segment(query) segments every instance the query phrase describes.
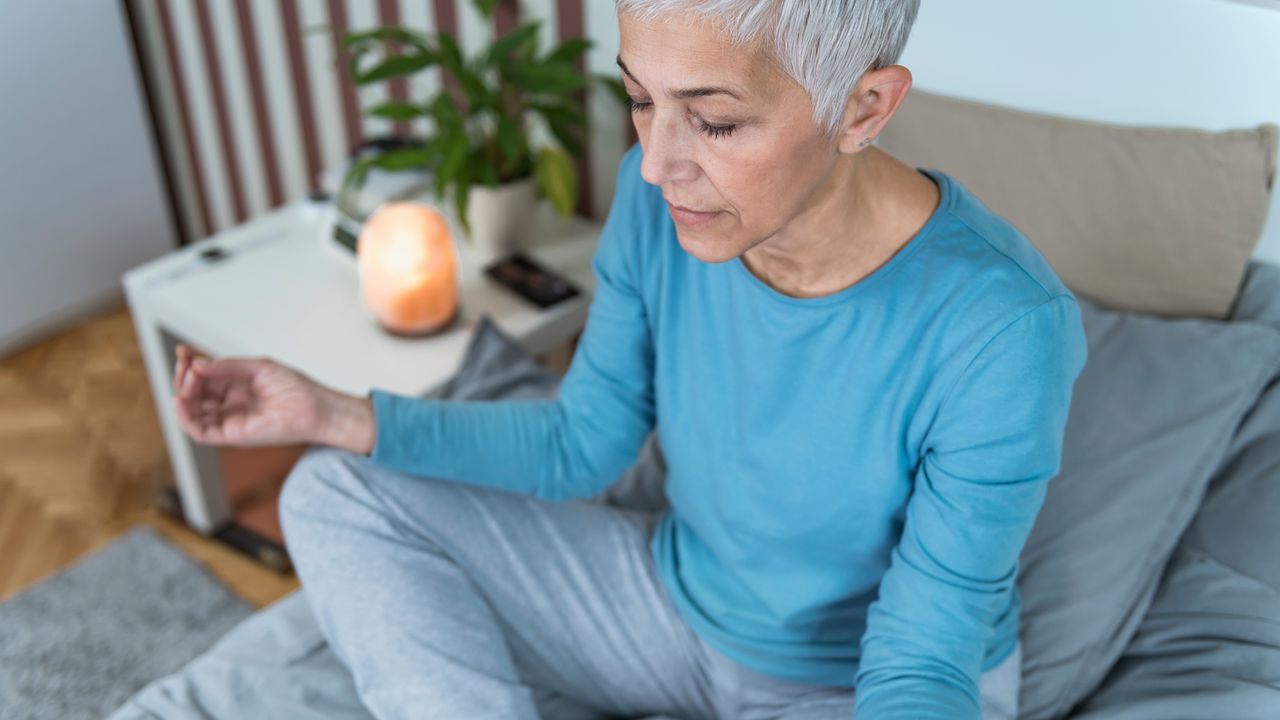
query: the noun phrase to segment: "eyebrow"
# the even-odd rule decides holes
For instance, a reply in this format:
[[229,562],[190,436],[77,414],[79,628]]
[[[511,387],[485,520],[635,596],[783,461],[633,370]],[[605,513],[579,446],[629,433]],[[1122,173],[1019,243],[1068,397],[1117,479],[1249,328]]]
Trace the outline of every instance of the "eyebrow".
[[[668,91],[669,96],[676,99],[685,99],[703,97],[719,94],[724,94],[743,101],[742,95],[729,88],[716,86],[701,86]],[[642,85],[629,70],[618,55],[615,62],[623,72],[635,82]]]

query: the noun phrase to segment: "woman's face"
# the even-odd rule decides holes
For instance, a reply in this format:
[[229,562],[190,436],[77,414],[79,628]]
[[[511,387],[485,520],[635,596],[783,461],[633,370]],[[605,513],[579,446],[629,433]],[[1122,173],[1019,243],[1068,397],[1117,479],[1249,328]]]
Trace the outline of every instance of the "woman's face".
[[[826,138],[812,119],[812,104],[804,90],[758,50],[735,47],[726,36],[706,23],[673,19],[644,23],[625,14],[620,17],[620,62],[624,84],[634,104],[633,117],[644,153],[641,174],[646,181],[661,188],[683,249],[704,262],[724,262],[771,237],[821,195],[839,154],[836,140]],[[689,216],[671,205],[708,213]]]

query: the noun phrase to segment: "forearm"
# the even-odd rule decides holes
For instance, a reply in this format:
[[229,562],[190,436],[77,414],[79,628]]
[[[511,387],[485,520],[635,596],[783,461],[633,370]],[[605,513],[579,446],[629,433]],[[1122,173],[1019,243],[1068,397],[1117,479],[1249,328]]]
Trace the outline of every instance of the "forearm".
[[350,395],[326,388],[321,405],[320,421],[312,440],[317,443],[331,446],[367,456],[372,452],[376,436],[376,425],[370,397]]
[[371,459],[384,467],[411,474],[445,478],[553,499],[576,496],[597,482],[590,460],[574,452],[579,446],[556,400],[475,401],[414,398],[375,389],[370,395],[375,422],[375,436]]

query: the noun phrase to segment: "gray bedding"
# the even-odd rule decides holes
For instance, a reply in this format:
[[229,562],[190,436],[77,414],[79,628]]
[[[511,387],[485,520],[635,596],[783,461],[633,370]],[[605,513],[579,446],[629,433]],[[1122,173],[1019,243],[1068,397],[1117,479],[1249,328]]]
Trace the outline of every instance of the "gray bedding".
[[[1077,720],[1144,720],[1150,718],[1265,720],[1280,718],[1280,385],[1273,381],[1243,417],[1190,527],[1181,537],[1150,604],[1126,648],[1098,688],[1076,710]],[[1267,265],[1250,274],[1246,291],[1234,314],[1235,322],[1258,322],[1280,330],[1280,271]],[[1272,362],[1280,367],[1280,354]]]
[[[1018,585],[1024,596],[1024,718],[1280,718],[1280,494],[1280,266],[1253,261],[1231,322],[1160,323],[1143,317],[1122,317],[1093,306],[1086,318],[1093,378],[1076,389],[1061,475],[1055,480],[1026,552]],[[347,672],[328,649],[311,617],[304,591],[298,591],[249,618],[181,671],[151,683],[111,716],[113,720],[141,718],[367,718]],[[439,396],[463,398],[542,397],[554,392],[557,380],[486,322],[478,328],[459,375]],[[661,501],[662,455],[653,435],[635,465],[599,500],[652,508]],[[1158,461],[1174,456],[1173,473]]]
[[1025,649],[1019,711],[1026,720],[1061,718],[1098,688],[1108,671],[1125,650],[1150,606],[1164,567],[1196,514],[1216,468],[1227,459],[1240,423],[1277,374],[1280,331],[1258,322],[1230,322],[1109,312],[1080,299],[1090,357],[1074,388],[1063,447],[1063,458],[1020,559],[1018,585],[1022,600],[1020,634]]

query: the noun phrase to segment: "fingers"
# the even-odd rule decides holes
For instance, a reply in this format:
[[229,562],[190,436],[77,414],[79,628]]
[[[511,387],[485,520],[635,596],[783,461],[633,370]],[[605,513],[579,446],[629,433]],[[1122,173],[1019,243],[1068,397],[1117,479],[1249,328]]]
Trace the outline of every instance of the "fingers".
[[267,360],[263,358],[225,358],[216,360],[196,355],[190,347],[180,343],[176,348],[177,359],[174,370],[174,398],[180,428],[195,441],[204,444],[220,444],[226,441],[229,433],[223,422],[246,409],[252,400],[251,377]]
[[205,443],[208,425],[207,412],[201,407],[203,398],[196,369],[208,361],[200,358],[193,358],[194,354],[190,347],[184,344],[179,344],[176,349],[177,360],[175,364],[173,381],[176,410],[180,426],[193,440]]
[[217,444],[222,438],[223,404],[221,399],[203,391],[199,386],[201,382],[193,368],[187,371],[183,387],[175,401],[177,415],[180,427],[196,442],[208,444]]
[[203,411],[194,417],[186,405],[179,407],[180,424],[186,434],[197,443],[206,444],[219,444],[222,440],[221,420],[216,410],[210,411]]
[[193,363],[188,363],[181,380],[178,390],[178,398],[187,399],[198,397],[200,386],[200,379]]
[[176,348],[176,360],[174,368],[173,387],[174,394],[178,395],[186,385],[190,376],[193,366],[198,363],[203,366],[207,365],[208,360],[196,357],[194,351],[188,345],[180,343]]
[[184,373],[188,356],[188,350],[185,345],[179,344],[176,348],[176,359],[174,364],[174,368],[172,382],[172,388],[175,396],[181,387]]
[[196,357],[190,347],[179,343],[177,347],[177,359],[175,363],[173,381],[173,391],[176,396],[181,397],[188,396],[198,390],[200,384],[199,380],[207,376],[211,361],[204,357]]
[[231,357],[214,360],[200,357],[192,360],[192,367],[199,370],[201,376],[208,379],[223,378],[246,378],[261,370],[268,361],[251,357]]
[[180,426],[185,433],[197,442],[206,442],[204,426],[192,416],[196,414],[190,401],[182,397],[175,399],[176,412]]

